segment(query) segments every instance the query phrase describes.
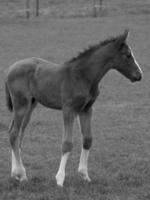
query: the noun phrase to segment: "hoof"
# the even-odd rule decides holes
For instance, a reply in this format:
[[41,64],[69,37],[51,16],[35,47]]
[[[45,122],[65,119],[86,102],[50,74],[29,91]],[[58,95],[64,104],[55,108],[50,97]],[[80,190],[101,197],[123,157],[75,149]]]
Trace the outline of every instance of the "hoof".
[[24,170],[22,171],[23,170],[18,171],[16,170],[11,173],[11,177],[15,179],[20,182],[24,181],[28,181],[27,180],[26,172]]
[[26,176],[23,176],[19,174],[13,174],[10,176],[20,182],[27,181],[28,180]]
[[88,174],[87,170],[83,169],[80,169],[78,170],[79,174],[83,179],[84,180],[88,182],[91,182],[91,180]]
[[56,182],[59,187],[63,187],[64,180],[65,178],[65,174],[59,174],[61,173],[57,174],[55,178],[56,178]]

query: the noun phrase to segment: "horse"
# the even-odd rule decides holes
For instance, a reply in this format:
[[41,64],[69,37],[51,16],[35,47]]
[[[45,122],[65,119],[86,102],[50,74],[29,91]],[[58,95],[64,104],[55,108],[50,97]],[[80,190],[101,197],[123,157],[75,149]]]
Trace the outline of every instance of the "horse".
[[93,105],[99,94],[99,83],[107,72],[112,69],[116,70],[132,82],[136,82],[142,80],[142,71],[134,56],[133,52],[128,44],[127,39],[130,30],[126,30],[119,35],[104,40],[95,45],[91,46],[74,57],[60,65],[55,64],[49,61],[39,58],[33,57],[18,61],[9,67],[7,73],[5,81],[6,103],[9,110],[14,114],[9,128],[10,142],[12,157],[11,176],[20,181],[27,180],[26,171],[21,158],[21,147],[25,129],[30,119],[32,113],[38,102],[46,107],[53,109],[61,110],[63,114],[64,129],[62,138],[61,151],[61,158],[59,168],[55,177],[58,186],[63,186],[65,178],[66,164],[73,147],[73,140],[72,142],[74,120],[78,117],[82,136],[82,145],[78,171],[86,181],[91,181],[88,172],[88,162],[89,152],[92,145],[92,134],[91,127],[92,111]]

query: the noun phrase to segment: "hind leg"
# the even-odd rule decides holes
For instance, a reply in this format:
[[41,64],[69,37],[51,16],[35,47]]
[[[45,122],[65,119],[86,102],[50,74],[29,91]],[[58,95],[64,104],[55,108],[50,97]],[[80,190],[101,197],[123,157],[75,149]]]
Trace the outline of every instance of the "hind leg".
[[20,110],[14,111],[13,125],[10,131],[10,141],[12,153],[12,161],[11,176],[17,179],[18,180],[22,181],[27,179],[26,172],[22,162],[21,155],[21,151],[19,147],[20,142],[20,138],[19,134],[21,125],[25,112],[25,110],[27,109],[23,108],[18,109]]
[[29,122],[31,114],[36,105],[36,102],[32,103],[30,100],[29,103],[15,112],[14,119],[13,119],[10,131],[11,131],[11,138],[12,156],[12,176],[21,181],[26,180],[27,180],[26,172],[22,162],[21,155],[21,146],[24,134],[25,129],[27,125]]
[[19,146],[21,150],[22,141],[24,136],[25,129],[28,124],[29,123],[32,112],[36,106],[37,104],[37,102],[31,103],[33,102],[30,102],[24,116],[21,127],[20,134],[20,142]]

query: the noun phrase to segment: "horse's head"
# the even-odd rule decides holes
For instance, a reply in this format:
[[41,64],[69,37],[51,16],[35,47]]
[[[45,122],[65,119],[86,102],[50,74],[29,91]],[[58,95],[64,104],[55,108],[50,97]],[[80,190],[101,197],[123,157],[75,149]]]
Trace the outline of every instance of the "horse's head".
[[142,76],[142,71],[136,60],[130,47],[127,45],[126,40],[128,36],[128,30],[124,30],[126,31],[121,35],[117,37],[113,44],[114,52],[113,54],[114,56],[112,64],[113,64],[113,68],[120,72],[122,74],[127,78],[131,80],[132,82],[139,81],[141,80]]

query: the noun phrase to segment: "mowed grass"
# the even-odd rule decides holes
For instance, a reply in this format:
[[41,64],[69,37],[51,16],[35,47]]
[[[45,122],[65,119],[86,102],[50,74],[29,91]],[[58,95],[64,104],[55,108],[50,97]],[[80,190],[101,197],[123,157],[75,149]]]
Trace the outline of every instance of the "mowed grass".
[[[30,21],[23,19],[6,20],[0,19],[0,108],[0,200],[76,200],[80,199],[93,200],[150,200],[150,135],[149,131],[150,123],[150,103],[149,99],[150,89],[150,75],[149,56],[150,42],[149,38],[150,32],[150,15],[143,13],[139,15],[129,14],[107,16],[100,18],[84,18],[50,19],[48,16],[37,19],[32,18]],[[111,36],[114,36],[123,32],[125,28],[130,28],[130,36],[128,40],[139,63],[144,73],[143,79],[141,83],[132,84],[121,75],[113,71],[109,72],[104,78],[100,84],[101,93],[94,106],[94,111],[92,124],[93,136],[93,146],[91,150],[89,161],[89,174],[92,180],[92,183],[87,183],[82,180],[77,172],[81,147],[81,138],[79,129],[76,122],[74,128],[74,148],[69,160],[67,167],[64,188],[57,187],[55,180],[55,176],[59,165],[61,153],[61,141],[63,126],[62,116],[61,112],[44,108],[40,105],[36,108],[32,116],[31,122],[26,130],[22,151],[23,161],[27,171],[28,178],[28,182],[19,183],[10,178],[11,160],[11,154],[9,142],[8,127],[11,119],[11,115],[5,106],[5,97],[4,88],[5,72],[9,66],[17,60],[33,56],[45,58],[57,63],[62,63],[74,56],[80,51],[87,47]]]

